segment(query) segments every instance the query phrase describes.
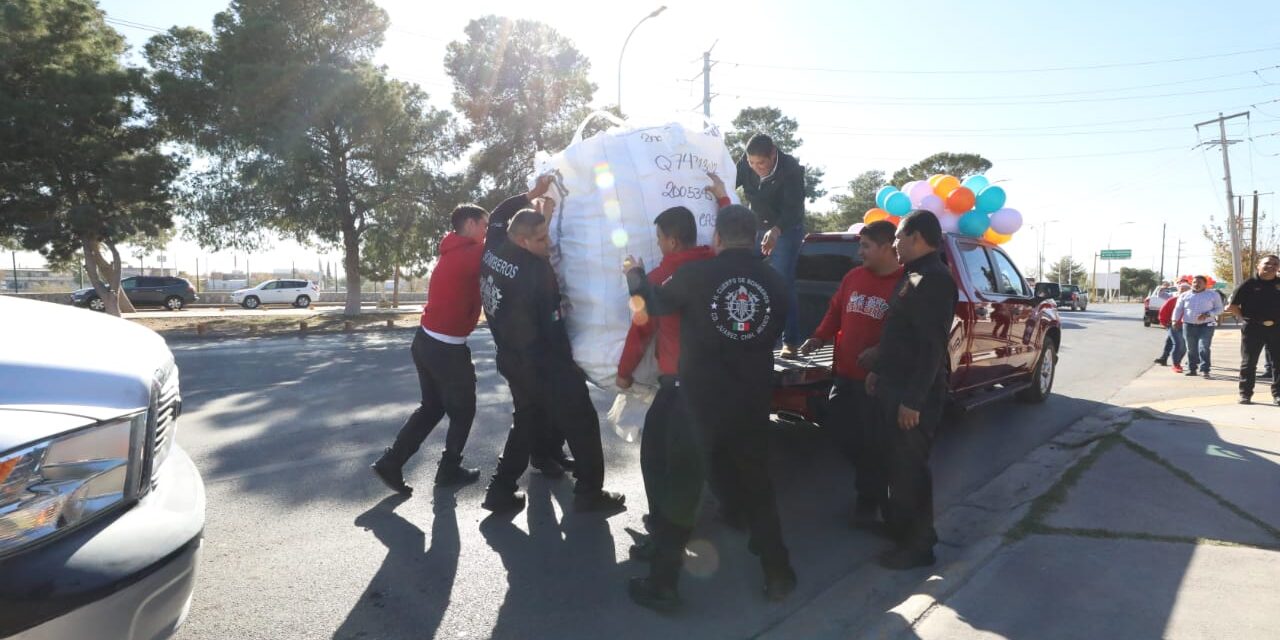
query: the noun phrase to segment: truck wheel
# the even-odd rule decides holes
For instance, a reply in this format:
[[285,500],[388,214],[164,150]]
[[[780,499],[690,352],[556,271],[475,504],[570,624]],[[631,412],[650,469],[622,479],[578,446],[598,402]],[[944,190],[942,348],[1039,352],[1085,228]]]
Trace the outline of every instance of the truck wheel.
[[249,296],[244,299],[242,303],[242,307],[246,309],[255,309],[259,307],[260,301],[258,297],[254,296]]
[[1144,314],[1143,323],[1144,327],[1149,327],[1152,325],[1151,320],[1149,316]]
[[1050,395],[1056,372],[1056,364],[1057,360],[1056,347],[1052,342],[1046,342],[1043,346],[1039,357],[1032,372],[1031,386],[1017,394],[1019,400],[1029,403],[1042,403]]

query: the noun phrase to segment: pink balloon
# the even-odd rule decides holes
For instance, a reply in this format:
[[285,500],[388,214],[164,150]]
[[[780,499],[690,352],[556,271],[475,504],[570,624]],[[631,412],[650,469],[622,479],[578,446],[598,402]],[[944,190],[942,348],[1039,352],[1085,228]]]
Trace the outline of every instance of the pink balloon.
[[960,216],[952,214],[948,212],[937,216],[941,227],[942,231],[946,233],[959,233],[959,220]]
[[917,181],[911,185],[911,191],[903,190],[910,197],[913,207],[918,208],[929,208],[924,206],[925,200],[929,197],[937,198],[927,181]]
[[1006,235],[1012,234],[1019,230],[1023,223],[1022,217],[1019,211],[1009,208],[1003,208],[996,211],[991,214],[991,228],[998,233]]
[[931,192],[927,197],[922,198],[921,202],[917,208],[928,210],[939,216],[947,214],[943,200]]

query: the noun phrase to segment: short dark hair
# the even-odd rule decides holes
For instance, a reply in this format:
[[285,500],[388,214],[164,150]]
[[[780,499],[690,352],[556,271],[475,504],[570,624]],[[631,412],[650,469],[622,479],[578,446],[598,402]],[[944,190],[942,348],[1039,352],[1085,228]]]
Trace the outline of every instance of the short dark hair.
[[749,209],[741,205],[729,205],[719,210],[716,217],[715,230],[724,246],[751,246],[755,239],[758,225],[758,220],[755,214]]
[[927,210],[920,209],[912,211],[900,221],[900,225],[904,234],[909,235],[918,233],[929,246],[936,249],[941,247],[942,241],[942,232],[940,224],[935,214]]
[[749,140],[746,146],[746,151],[747,155],[756,156],[770,156],[776,149],[775,144],[771,137],[763,133],[755,133]]
[[542,214],[535,210],[526,208],[520,210],[514,214],[508,224],[508,234],[512,236],[523,238],[531,237],[536,231],[540,227],[544,225],[546,221]]
[[860,232],[860,236],[871,240],[878,245],[893,244],[896,232],[896,227],[891,223],[885,220],[881,220],[865,225]]
[[666,236],[674,238],[682,245],[686,247],[691,247],[697,244],[697,230],[693,214],[689,209],[683,206],[675,206],[665,210],[654,219],[654,223]]
[[476,220],[489,216],[488,212],[478,205],[471,203],[465,203],[457,206],[451,213],[451,224],[454,231],[461,232],[466,222],[470,220]]
[[1274,259],[1280,262],[1280,255],[1272,254],[1267,255],[1263,256],[1261,261],[1265,261],[1267,260]]
[[1203,275],[1197,275],[1195,276],[1194,276],[1193,280],[1204,281],[1207,285],[1207,277]]

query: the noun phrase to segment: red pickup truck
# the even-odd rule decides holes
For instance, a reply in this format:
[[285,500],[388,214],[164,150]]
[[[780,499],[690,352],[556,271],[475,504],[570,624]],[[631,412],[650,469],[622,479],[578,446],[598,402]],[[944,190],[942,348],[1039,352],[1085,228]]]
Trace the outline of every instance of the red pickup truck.
[[[959,295],[949,339],[949,398],[954,408],[967,409],[1010,396],[1029,402],[1042,402],[1052,390],[1061,339],[1060,319],[1051,291],[1031,288],[1005,250],[989,242],[957,234],[944,236],[943,257],[956,281]],[[810,336],[822,318],[845,273],[861,263],[857,233],[813,233],[805,237],[796,269],[801,335]],[[832,379],[833,346],[829,345],[809,356],[796,359],[775,358],[775,385],[772,409],[776,420],[783,423],[821,424]]]

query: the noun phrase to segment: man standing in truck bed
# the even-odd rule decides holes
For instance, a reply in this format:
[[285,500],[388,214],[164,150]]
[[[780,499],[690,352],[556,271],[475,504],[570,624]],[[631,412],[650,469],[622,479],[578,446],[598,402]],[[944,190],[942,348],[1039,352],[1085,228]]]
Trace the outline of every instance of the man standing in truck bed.
[[801,352],[807,354],[829,342],[835,340],[834,367],[835,377],[831,393],[828,413],[822,424],[834,438],[855,469],[857,497],[852,522],[858,528],[874,528],[881,520],[888,498],[884,466],[886,461],[878,435],[879,420],[876,403],[865,392],[866,366],[874,361],[890,299],[903,273],[894,246],[895,226],[887,221],[878,221],[865,226],[860,233],[860,251],[863,264],[846,274],[824,317],[811,338],[802,345]]
[[882,421],[879,431],[886,443],[889,493],[887,522],[898,545],[878,558],[881,565],[895,570],[931,565],[936,561],[932,550],[938,539],[933,524],[932,478],[928,462],[931,448],[942,414],[948,379],[948,337],[953,323],[958,294],[954,279],[939,255],[943,237],[938,219],[929,211],[916,210],[902,220],[897,233],[897,252],[905,271],[891,298],[878,353],[866,383],[868,392],[878,398]]

